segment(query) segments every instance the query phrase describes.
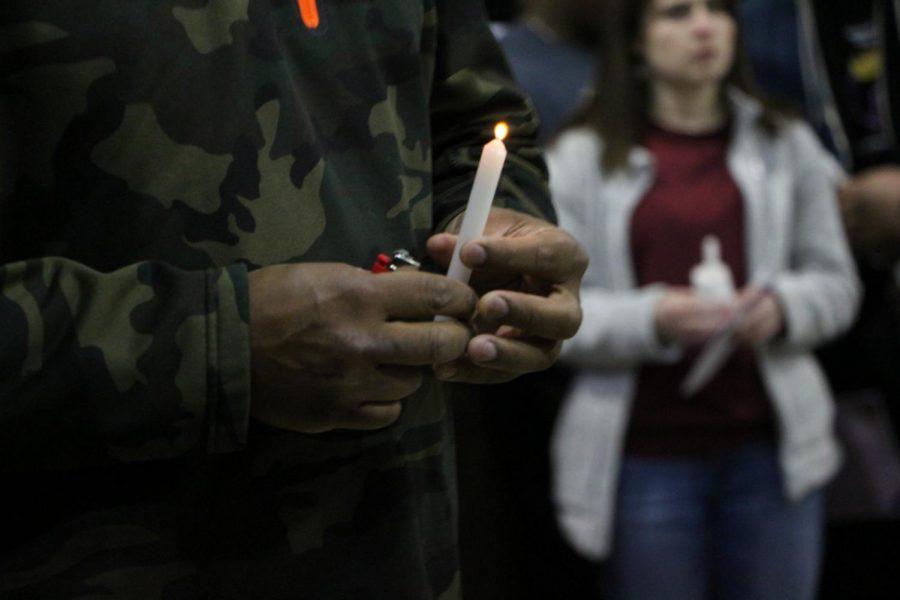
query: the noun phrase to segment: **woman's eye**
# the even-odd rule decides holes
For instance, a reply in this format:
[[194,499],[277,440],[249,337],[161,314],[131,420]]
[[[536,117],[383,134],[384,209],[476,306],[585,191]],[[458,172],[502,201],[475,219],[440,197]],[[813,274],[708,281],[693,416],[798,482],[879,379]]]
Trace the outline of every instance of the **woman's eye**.
[[675,19],[685,18],[690,15],[691,9],[691,5],[688,3],[679,3],[663,8],[660,12],[661,16],[668,18]]
[[728,8],[725,2],[721,0],[711,0],[707,3],[708,9],[712,12],[728,12]]

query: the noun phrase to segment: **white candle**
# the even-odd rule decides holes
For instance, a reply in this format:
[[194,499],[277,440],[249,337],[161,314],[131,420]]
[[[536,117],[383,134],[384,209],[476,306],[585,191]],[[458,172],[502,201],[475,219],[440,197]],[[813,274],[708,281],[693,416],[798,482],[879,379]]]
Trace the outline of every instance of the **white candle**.
[[507,153],[503,140],[507,136],[509,129],[505,123],[499,123],[495,128],[495,139],[484,145],[460,230],[447,275],[449,278],[467,283],[471,275],[471,269],[463,264],[460,258],[460,251],[466,243],[482,236],[499,182]]
[[[506,123],[500,123],[494,128],[495,139],[486,144],[483,148],[473,185],[463,218],[447,275],[450,278],[466,283],[471,275],[471,269],[463,264],[460,258],[461,249],[468,242],[482,236],[500,179],[507,152],[503,139],[507,136],[509,129]],[[436,316],[435,321],[450,321],[452,317]]]

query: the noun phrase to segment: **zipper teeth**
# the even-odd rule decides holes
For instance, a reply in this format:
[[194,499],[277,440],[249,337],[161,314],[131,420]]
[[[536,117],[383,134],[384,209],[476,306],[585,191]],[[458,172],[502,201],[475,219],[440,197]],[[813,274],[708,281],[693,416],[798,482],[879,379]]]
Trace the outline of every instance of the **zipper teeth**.
[[309,29],[317,29],[320,23],[320,17],[317,4],[317,0],[297,0],[298,5],[303,23]]

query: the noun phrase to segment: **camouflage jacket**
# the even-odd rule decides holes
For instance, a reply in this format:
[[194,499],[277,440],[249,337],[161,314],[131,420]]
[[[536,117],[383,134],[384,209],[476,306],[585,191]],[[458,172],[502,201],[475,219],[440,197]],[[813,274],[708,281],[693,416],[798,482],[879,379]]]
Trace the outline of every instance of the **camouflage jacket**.
[[512,123],[511,153],[501,189],[502,202],[520,210],[549,214],[544,168],[532,142],[536,125],[529,104],[511,84],[478,0],[5,0],[0,7],[0,536],[0,598],[451,598],[459,596],[452,449],[440,386],[431,380],[409,401],[398,424],[379,432],[302,435],[267,428],[249,419],[248,269],[289,261],[334,261],[367,266],[379,250],[407,247],[422,253],[424,240],[463,207],[480,151],[499,117]]

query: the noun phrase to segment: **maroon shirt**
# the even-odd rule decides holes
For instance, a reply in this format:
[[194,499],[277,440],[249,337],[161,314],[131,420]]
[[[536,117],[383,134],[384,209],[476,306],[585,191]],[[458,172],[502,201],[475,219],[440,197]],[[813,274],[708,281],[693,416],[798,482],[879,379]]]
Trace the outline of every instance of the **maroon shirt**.
[[[675,286],[689,286],[689,270],[701,259],[701,239],[713,233],[720,239],[722,259],[731,269],[735,284],[740,289],[747,281],[744,206],[741,194],[727,167],[728,129],[705,135],[687,135],[651,128],[643,142],[656,161],[656,178],[654,184],[636,208],[631,223],[631,251],[638,284],[664,283]],[[678,389],[699,349],[687,350],[681,361],[673,365],[645,364],[639,371],[634,405],[626,442],[626,453],[645,455],[704,454],[727,449],[746,442],[771,436],[773,422],[770,403],[761,381],[754,352],[743,349],[736,353],[708,385],[691,398],[681,398]]]

